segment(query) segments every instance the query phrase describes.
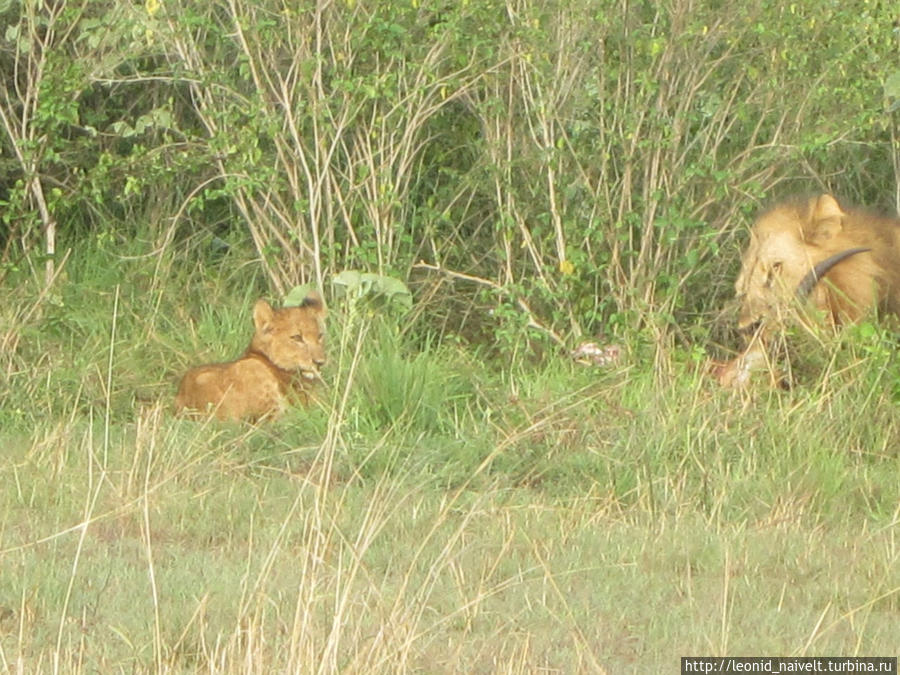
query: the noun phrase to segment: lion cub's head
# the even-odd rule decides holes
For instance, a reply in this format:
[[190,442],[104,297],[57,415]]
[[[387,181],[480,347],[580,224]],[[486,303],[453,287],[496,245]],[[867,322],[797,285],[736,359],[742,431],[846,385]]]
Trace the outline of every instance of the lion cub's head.
[[299,371],[306,378],[313,379],[318,377],[320,368],[326,360],[323,342],[323,324],[326,313],[321,297],[315,292],[311,292],[299,306],[275,309],[264,299],[258,300],[254,306],[253,315],[255,330],[250,346],[250,350],[263,354],[276,366],[286,371],[295,372]]

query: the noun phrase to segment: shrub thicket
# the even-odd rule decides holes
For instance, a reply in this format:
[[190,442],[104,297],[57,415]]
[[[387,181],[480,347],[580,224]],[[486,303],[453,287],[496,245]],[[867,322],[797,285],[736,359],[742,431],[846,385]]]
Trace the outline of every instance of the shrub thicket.
[[148,0],[142,4],[79,0],[44,3],[6,0],[0,7],[6,28],[0,36],[2,263],[10,267],[24,255],[46,254],[48,276],[61,250],[102,229],[127,237],[149,232],[159,245],[199,238],[218,243],[245,236],[257,250],[270,283],[277,292],[351,267],[416,281],[431,302],[427,315],[457,331],[468,317],[488,317],[485,311],[459,312],[461,306],[492,308],[490,329],[509,335],[530,324],[560,337],[650,324],[692,326],[726,299],[743,228],[762,202],[789,192],[828,189],[859,202],[892,208],[896,192],[895,112],[886,111],[898,50],[895,9],[888,3],[730,1],[694,3],[478,0],[457,3],[379,2],[368,0],[292,3],[279,0]]

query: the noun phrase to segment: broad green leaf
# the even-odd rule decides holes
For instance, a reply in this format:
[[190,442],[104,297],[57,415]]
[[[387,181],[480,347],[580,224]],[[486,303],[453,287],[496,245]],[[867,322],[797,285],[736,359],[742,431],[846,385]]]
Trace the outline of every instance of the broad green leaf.
[[332,281],[337,294],[357,300],[364,299],[371,300],[376,303],[381,302],[394,305],[405,310],[411,309],[413,302],[412,295],[405,283],[399,279],[366,272],[362,273],[355,270],[346,270],[335,276]]
[[314,283],[308,283],[296,286],[289,291],[285,296],[282,303],[284,307],[299,306],[303,303],[304,300],[314,288]]
[[355,293],[360,286],[361,280],[361,275],[358,271],[348,270],[340,273],[333,278],[332,284],[343,290],[345,294]]
[[900,99],[900,71],[896,71],[886,79],[884,85],[884,92],[887,97],[895,99]]

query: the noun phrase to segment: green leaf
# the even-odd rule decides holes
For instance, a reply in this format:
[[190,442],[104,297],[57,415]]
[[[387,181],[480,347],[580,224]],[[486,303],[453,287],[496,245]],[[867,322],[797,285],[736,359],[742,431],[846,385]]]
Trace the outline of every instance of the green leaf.
[[[885,96],[895,99],[900,99],[900,71],[896,71],[886,79],[884,83],[884,90]],[[894,105],[896,106],[896,101]]]
[[300,306],[304,300],[315,287],[313,283],[308,283],[296,286],[289,291],[285,296],[282,303],[284,307]]
[[348,295],[355,293],[359,289],[361,282],[361,275],[358,271],[348,270],[340,273],[333,278],[332,283]]
[[332,281],[336,294],[356,301],[364,299],[391,305],[404,310],[411,309],[413,302],[412,295],[405,283],[398,279],[372,273],[364,273],[354,270],[345,270],[334,277]]

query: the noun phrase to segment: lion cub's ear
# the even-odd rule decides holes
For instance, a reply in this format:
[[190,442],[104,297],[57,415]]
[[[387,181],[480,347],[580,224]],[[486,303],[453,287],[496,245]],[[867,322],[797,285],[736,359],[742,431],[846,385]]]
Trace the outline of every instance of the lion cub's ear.
[[299,306],[302,307],[308,307],[315,311],[319,316],[321,318],[325,318],[327,311],[321,296],[316,290],[311,290],[303,300]]
[[255,328],[260,332],[266,333],[271,331],[271,325],[274,318],[274,311],[270,304],[264,299],[260,299],[254,304],[253,317]]
[[838,234],[842,229],[842,224],[845,214],[837,200],[831,194],[824,194],[810,200],[811,211],[810,230],[808,238],[812,244],[823,244]]

